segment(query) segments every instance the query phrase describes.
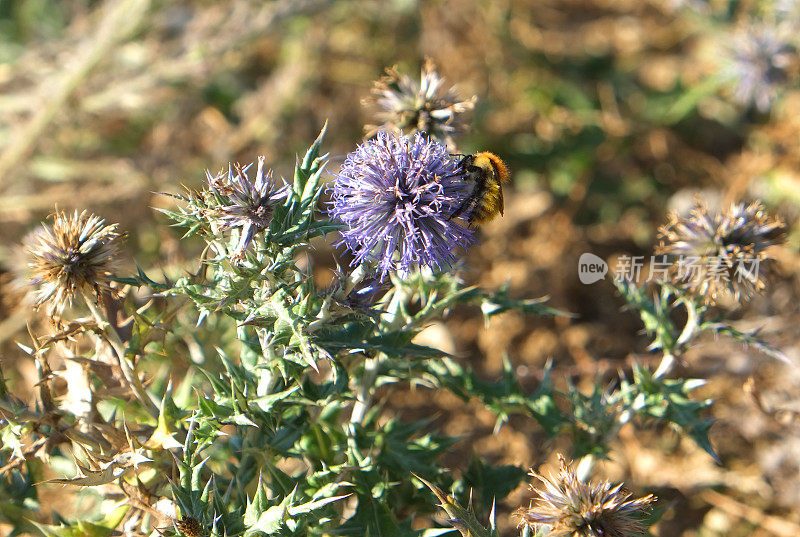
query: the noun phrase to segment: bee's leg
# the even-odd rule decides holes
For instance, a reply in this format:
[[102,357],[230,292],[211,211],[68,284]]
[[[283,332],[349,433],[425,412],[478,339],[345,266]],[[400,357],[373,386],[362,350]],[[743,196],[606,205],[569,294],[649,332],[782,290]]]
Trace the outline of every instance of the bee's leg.
[[448,220],[452,220],[452,219],[460,216],[466,212],[473,204],[471,200],[468,199],[451,214],[448,218]]

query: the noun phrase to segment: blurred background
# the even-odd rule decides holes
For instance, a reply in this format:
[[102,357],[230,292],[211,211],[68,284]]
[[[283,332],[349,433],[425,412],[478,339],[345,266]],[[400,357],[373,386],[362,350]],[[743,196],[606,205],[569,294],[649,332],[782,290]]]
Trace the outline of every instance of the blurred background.
[[[331,172],[364,136],[363,126],[375,120],[361,102],[387,66],[417,78],[426,56],[463,98],[478,96],[466,133],[455,138],[460,153],[489,150],[501,156],[511,168],[514,182],[506,188],[506,215],[483,227],[462,268],[465,281],[495,288],[508,283],[514,297],[551,296],[550,304],[576,314],[574,319],[532,319],[509,312],[486,327],[477,311],[456,311],[446,323],[432,326],[420,336],[468,362],[489,379],[500,376],[505,355],[532,389],[550,360],[556,383],[610,382],[635,363],[657,365],[636,315],[622,310],[622,301],[608,280],[585,286],[577,278],[577,258],[589,251],[613,264],[622,255],[649,255],[669,211],[685,212],[698,194],[712,207],[759,198],[790,225],[788,244],[775,252],[767,292],[742,307],[724,303],[745,330],[759,328],[795,365],[786,365],[727,340],[708,340],[693,349],[675,374],[710,380],[695,396],[713,399],[711,439],[722,464],[691,442],[667,430],[625,430],[597,471],[638,491],[655,491],[666,511],[654,532],[660,536],[800,536],[800,374],[797,213],[800,196],[800,92],[797,85],[797,1],[569,0],[337,1],[75,0],[0,0],[0,353],[4,372],[17,394],[33,387],[37,371],[13,343],[24,338],[27,324],[44,323],[20,303],[20,241],[54,209],[87,209],[117,223],[128,233],[129,267],[175,276],[189,269],[201,246],[183,239],[154,208],[172,205],[161,193],[201,185],[206,168],[216,173],[230,162],[249,163],[263,153],[276,175],[290,178],[296,153],[304,151],[327,119]],[[444,461],[461,470],[467,454],[478,453],[494,462],[536,467],[570,446],[545,438],[537,424],[515,418],[495,435],[493,415],[443,394],[437,397],[436,424],[461,439]],[[429,398],[412,392],[390,403],[410,419],[431,413]],[[504,513],[529,501],[523,486],[503,506]],[[50,507],[69,513],[56,497]]]

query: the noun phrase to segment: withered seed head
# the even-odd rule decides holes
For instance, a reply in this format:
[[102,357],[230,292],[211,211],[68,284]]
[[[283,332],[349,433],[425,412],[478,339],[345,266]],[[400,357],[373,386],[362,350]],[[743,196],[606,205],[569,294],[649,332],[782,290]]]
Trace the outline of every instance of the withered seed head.
[[31,284],[36,287],[34,294],[36,308],[46,303],[48,314],[52,319],[60,319],[65,308],[71,306],[76,294],[93,294],[97,299],[111,290],[111,275],[118,265],[122,236],[117,230],[117,224],[106,225],[105,220],[84,211],[70,214],[57,210],[51,215],[52,225],[44,224],[25,239],[25,245],[30,258],[29,267],[32,273]]
[[419,82],[406,75],[399,72],[396,67],[386,68],[386,75],[374,83],[371,97],[364,100],[364,105],[376,109],[376,117],[381,123],[377,125],[369,125],[365,127],[366,135],[370,137],[381,131],[410,134],[418,132],[431,136],[453,149],[452,135],[464,130],[463,114],[474,108],[476,97],[464,100],[460,98],[454,88],[443,88],[444,80],[437,71],[434,63],[430,58],[426,58]]
[[638,499],[631,499],[631,494],[623,491],[621,485],[613,485],[607,481],[595,483],[581,481],[564,457],[559,454],[560,470],[556,476],[545,477],[531,470],[528,474],[542,482],[540,488],[530,484],[530,490],[538,495],[529,506],[520,508],[514,514],[519,520],[519,527],[527,526],[534,532],[541,532],[548,537],[632,537],[641,535],[646,528],[640,519],[641,512],[656,500],[652,494]]
[[725,212],[710,214],[708,208],[698,201],[688,218],[680,218],[672,214],[668,223],[659,230],[660,242],[655,251],[656,255],[665,255],[674,260],[669,274],[673,282],[702,299],[708,304],[713,304],[723,294],[731,295],[736,301],[750,297],[765,288],[763,264],[770,259],[766,251],[769,247],[784,241],[784,223],[769,216],[760,202],[734,204]]

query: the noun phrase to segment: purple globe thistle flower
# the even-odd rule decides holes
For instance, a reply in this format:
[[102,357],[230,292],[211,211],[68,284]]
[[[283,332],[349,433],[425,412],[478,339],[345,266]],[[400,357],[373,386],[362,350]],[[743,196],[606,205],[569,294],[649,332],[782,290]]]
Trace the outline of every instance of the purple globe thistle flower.
[[469,195],[470,190],[457,161],[446,150],[444,146],[417,133],[412,138],[380,131],[375,138],[365,142],[347,156],[334,181],[330,215],[345,225],[340,242],[355,254],[354,265],[369,262],[377,262],[381,280],[392,270],[405,275],[416,265],[440,269],[450,266],[456,259],[455,248],[468,246],[474,242],[474,231],[450,217]]
[[675,215],[671,215],[668,223],[659,230],[660,242],[655,251],[656,255],[664,255],[674,259],[669,274],[674,282],[696,296],[701,297],[706,304],[714,304],[722,294],[730,295],[737,301],[743,298],[748,298],[765,287],[763,265],[769,258],[766,250],[771,246],[783,242],[785,229],[782,222],[769,216],[760,202],[735,204],[724,212],[710,214],[708,208],[698,201],[689,218],[679,218]]
[[765,24],[750,26],[733,37],[727,47],[727,54],[730,63],[722,72],[734,83],[733,92],[734,100],[744,106],[754,106],[759,112],[767,112],[780,94],[782,89],[789,80],[794,59],[795,47],[791,42],[788,27],[779,25]]
[[449,147],[453,147],[452,136],[464,129],[462,119],[464,113],[474,108],[476,97],[465,100],[460,98],[454,88],[443,89],[444,80],[437,71],[434,62],[429,58],[425,59],[419,83],[407,75],[399,73],[396,67],[386,68],[386,75],[374,83],[371,97],[364,100],[363,104],[377,109],[376,118],[381,121],[380,125],[366,125],[365,130],[368,137],[374,135],[380,130],[402,133],[424,132],[443,142]]
[[257,233],[268,228],[275,206],[289,195],[290,185],[277,186],[273,180],[271,170],[265,173],[263,168],[265,157],[259,156],[255,181],[249,178],[248,171],[252,164],[242,167],[238,164],[230,166],[227,172],[223,172],[215,176],[207,171],[207,181],[214,199],[210,201],[210,217],[223,230],[240,228],[240,239],[231,260],[236,261],[241,259]]
[[545,477],[531,470],[528,474],[542,482],[543,487],[530,486],[530,490],[538,496],[528,507],[519,508],[515,513],[519,521],[519,527],[527,526],[537,535],[541,534],[550,537],[630,537],[639,536],[644,533],[645,527],[639,518],[641,514],[656,498],[652,495],[637,499],[631,499],[631,494],[622,490],[622,485],[613,485],[607,481],[596,483],[581,481],[564,457],[559,454],[560,470],[556,476]]
[[52,216],[52,226],[44,224],[24,241],[30,258],[29,267],[32,273],[31,285],[37,286],[34,294],[35,308],[48,303],[47,313],[55,321],[59,321],[66,307],[71,306],[76,295],[93,295],[98,300],[106,293],[111,293],[112,274],[118,266],[123,235],[117,231],[117,224],[106,225],[103,219],[84,211],[80,213],[76,211],[71,215],[65,212],[56,211]]

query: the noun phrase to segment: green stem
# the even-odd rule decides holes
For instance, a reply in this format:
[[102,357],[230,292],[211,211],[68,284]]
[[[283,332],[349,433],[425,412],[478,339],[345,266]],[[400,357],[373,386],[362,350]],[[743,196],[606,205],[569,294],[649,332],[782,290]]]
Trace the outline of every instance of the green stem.
[[[361,424],[370,405],[376,379],[380,367],[387,357],[384,353],[377,353],[375,357],[367,358],[364,364],[364,372],[358,387],[357,399],[352,412],[350,422],[354,424]],[[396,282],[393,290],[391,299],[382,318],[386,328],[394,329],[400,326],[405,320],[402,314],[402,307],[410,296],[409,289],[400,282]]]
[[358,388],[357,399],[352,412],[350,422],[353,424],[361,424],[371,403],[372,392],[380,365],[385,355],[379,352],[375,357],[366,359],[364,365],[364,373]]
[[125,346],[115,329],[104,317],[97,307],[94,300],[90,296],[84,295],[84,300],[93,317],[105,336],[106,340],[110,346],[116,357],[124,378],[129,387],[148,413],[152,416],[157,419],[159,415],[159,409],[145,391],[138,376],[127,359]]

